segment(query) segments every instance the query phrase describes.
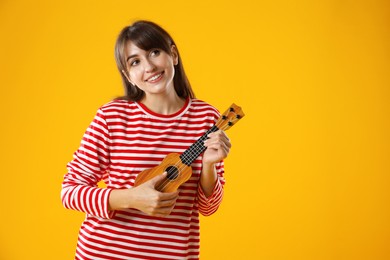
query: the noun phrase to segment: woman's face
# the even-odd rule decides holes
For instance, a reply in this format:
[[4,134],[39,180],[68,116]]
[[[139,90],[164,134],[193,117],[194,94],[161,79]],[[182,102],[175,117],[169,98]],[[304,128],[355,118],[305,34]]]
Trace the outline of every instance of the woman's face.
[[145,92],[146,98],[148,95],[161,94],[167,94],[174,90],[173,82],[174,72],[174,67],[178,62],[178,55],[175,46],[172,46],[171,50],[172,54],[169,54],[160,49],[151,49],[147,51],[139,48],[130,41],[125,46],[124,55],[125,53],[126,64],[130,82],[138,87]]

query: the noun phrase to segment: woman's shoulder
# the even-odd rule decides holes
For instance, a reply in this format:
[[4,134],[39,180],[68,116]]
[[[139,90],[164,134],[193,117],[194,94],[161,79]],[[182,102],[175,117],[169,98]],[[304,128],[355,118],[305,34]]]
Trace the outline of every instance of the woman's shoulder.
[[205,101],[195,98],[191,100],[191,108],[199,112],[204,111],[202,112],[207,112],[213,114],[217,116],[220,114],[217,108],[216,108],[212,105]]
[[125,117],[137,115],[141,113],[138,108],[134,101],[122,100],[113,100],[101,105],[98,109],[97,114],[103,117],[110,118]]
[[100,108],[100,110],[104,111],[111,110],[115,110],[119,109],[119,110],[132,108],[133,107],[135,108],[136,106],[134,101],[125,100],[121,99],[116,99],[103,104]]

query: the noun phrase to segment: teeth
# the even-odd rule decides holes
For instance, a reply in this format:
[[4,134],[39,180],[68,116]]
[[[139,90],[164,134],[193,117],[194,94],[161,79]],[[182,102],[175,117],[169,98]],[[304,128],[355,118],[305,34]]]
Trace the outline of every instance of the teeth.
[[161,76],[161,73],[148,79],[148,81],[152,81],[155,80]]

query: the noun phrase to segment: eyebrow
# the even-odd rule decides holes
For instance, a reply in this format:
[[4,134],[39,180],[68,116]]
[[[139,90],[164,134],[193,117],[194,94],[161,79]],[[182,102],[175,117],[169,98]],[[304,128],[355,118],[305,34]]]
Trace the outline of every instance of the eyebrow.
[[132,56],[131,54],[128,58],[127,56],[126,62],[130,61],[128,60],[130,59],[139,55],[134,54]]

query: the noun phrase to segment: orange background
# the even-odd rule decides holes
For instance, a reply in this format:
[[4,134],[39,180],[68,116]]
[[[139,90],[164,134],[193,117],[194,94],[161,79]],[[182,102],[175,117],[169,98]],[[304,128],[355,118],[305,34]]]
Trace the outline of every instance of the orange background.
[[0,259],[73,259],[79,225],[85,216],[81,213],[64,209],[60,202],[61,180],[66,171],[65,165],[71,158],[98,107],[123,93],[119,74],[116,70],[113,53],[115,39],[121,28],[137,19],[150,19],[160,24],[172,34],[179,47],[187,73],[198,97],[212,104],[223,112],[232,102],[242,106],[247,116],[228,132],[233,144],[232,152],[226,162],[226,190],[223,204],[216,214],[208,218],[201,218],[201,259],[295,259],[299,260],[346,259],[390,259],[390,140],[389,129],[390,5],[388,1],[349,1],[345,0],[313,1],[221,1],[51,1],[1,0],[0,5],[0,82],[2,95],[1,110],[1,147],[2,185],[0,192],[2,213],[0,217]]

